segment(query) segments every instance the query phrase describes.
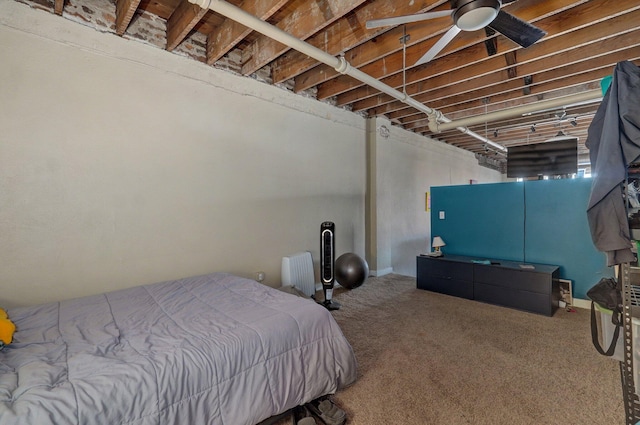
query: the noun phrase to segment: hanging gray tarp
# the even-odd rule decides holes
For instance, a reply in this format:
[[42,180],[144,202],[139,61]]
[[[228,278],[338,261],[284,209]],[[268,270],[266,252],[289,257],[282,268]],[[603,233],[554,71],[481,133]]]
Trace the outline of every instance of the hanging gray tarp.
[[609,88],[589,128],[586,146],[590,152],[593,180],[587,214],[593,241],[597,249],[606,253],[608,266],[635,260],[631,250],[631,240],[627,212],[624,199],[624,183],[626,179],[628,166],[640,158],[640,68],[631,62],[623,61],[616,65]]

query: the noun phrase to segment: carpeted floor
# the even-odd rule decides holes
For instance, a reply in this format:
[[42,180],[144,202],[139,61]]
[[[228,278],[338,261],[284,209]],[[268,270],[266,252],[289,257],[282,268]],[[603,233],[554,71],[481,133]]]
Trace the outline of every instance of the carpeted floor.
[[415,278],[397,275],[389,275],[379,278],[370,278],[360,287],[349,291],[337,290],[334,297],[343,307],[333,314],[353,348],[359,364],[359,378],[353,385],[338,392],[331,398],[348,413],[348,425],[431,425],[472,424],[476,425],[523,424],[625,424],[625,418],[618,362],[597,354],[590,341],[589,311],[578,309],[573,313],[559,309],[552,318],[415,289]]

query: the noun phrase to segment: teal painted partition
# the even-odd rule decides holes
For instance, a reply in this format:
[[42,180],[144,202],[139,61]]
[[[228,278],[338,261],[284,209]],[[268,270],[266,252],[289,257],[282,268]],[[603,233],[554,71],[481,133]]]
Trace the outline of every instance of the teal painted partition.
[[[587,299],[586,293],[601,277],[614,275],[612,268],[607,267],[605,255],[594,248],[591,238],[586,213],[591,184],[591,179],[563,179],[475,185],[436,187],[431,188],[431,222],[432,236],[441,236],[447,245],[443,249],[444,253],[536,263],[560,265],[560,277],[573,280],[573,294],[575,298]],[[445,220],[439,219],[439,211],[444,211]]]
[[[495,183],[491,184],[438,187],[431,187],[431,222],[432,236],[441,236],[447,245],[443,248],[443,252],[476,257],[489,257],[523,262],[524,246],[524,209],[522,184]],[[445,212],[445,220],[438,219],[440,210]]]

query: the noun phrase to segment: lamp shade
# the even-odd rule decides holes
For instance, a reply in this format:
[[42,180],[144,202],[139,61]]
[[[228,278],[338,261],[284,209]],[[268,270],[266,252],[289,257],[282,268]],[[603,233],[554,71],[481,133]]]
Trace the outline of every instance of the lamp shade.
[[432,247],[437,248],[441,247],[446,245],[442,238],[440,236],[436,236],[433,238]]

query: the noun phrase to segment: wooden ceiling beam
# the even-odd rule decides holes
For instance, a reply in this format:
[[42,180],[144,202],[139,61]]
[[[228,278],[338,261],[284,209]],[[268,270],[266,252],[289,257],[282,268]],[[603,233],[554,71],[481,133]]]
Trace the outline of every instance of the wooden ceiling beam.
[[[406,53],[406,63],[409,67],[438,41],[443,33],[451,27],[451,21],[444,20],[440,22],[432,21],[427,24],[423,22],[417,23],[412,26],[407,26],[407,33],[411,37]],[[384,67],[377,63],[371,67],[361,68],[365,72],[373,74],[378,78],[402,71],[404,62],[402,49],[395,49],[391,58],[388,53],[384,59]],[[448,46],[445,52],[458,50],[481,41],[486,41],[486,37],[480,32],[467,33],[463,32],[456,37]],[[518,2],[523,6],[519,13],[532,20],[540,19],[540,15],[554,10],[554,8],[543,9],[532,0]],[[368,63],[359,59],[363,54],[356,54],[351,64],[360,68]],[[334,73],[330,75],[323,75],[324,81],[313,81],[319,84],[330,78],[338,75]],[[356,48],[365,51],[370,48],[368,43]],[[313,77],[305,75],[297,79],[311,81]],[[575,1],[565,0],[562,4],[575,4]],[[515,48],[512,43],[506,45],[504,49]],[[329,97],[340,93],[328,93]],[[325,96],[320,89],[320,97]],[[484,47],[481,52],[486,55]],[[504,9],[509,10],[511,4]],[[380,74],[380,69],[384,74]]]
[[[436,61],[414,68],[413,64],[439,40],[440,31],[437,35],[406,48],[405,52],[397,51],[372,62],[362,65],[357,64],[353,65],[372,77],[383,80],[397,75],[402,79],[402,71],[405,63],[407,75],[424,70],[432,71],[429,66],[433,65]],[[318,99],[324,99],[360,89],[365,92],[370,93],[370,88],[359,81],[353,81],[334,72],[323,76],[326,82],[322,82],[318,87]],[[477,44],[484,42],[485,36],[478,32],[461,32],[455,40],[456,46],[460,43],[467,47],[478,49],[477,56],[487,57],[484,45]],[[443,31],[451,25],[441,25]],[[450,46],[444,52],[449,52]],[[509,46],[514,49],[514,46]]]
[[[451,27],[451,21],[446,21],[416,25],[408,32],[417,43],[407,47],[405,54],[407,59],[403,59],[403,52],[399,50],[386,56],[381,60],[366,64],[356,62],[351,64],[364,72],[378,79],[384,79],[401,73],[407,63],[406,73],[417,72],[423,75],[427,73],[432,76],[448,71],[452,68],[464,66],[471,61],[487,59],[487,54],[484,42],[487,38],[484,31],[462,32],[440,53],[436,59],[427,64],[414,68],[413,64],[440,39],[440,34]],[[563,9],[576,3],[576,0],[564,0],[542,3],[531,0],[522,3],[526,8],[522,7],[518,13],[525,20],[533,22],[554,12],[559,8]],[[337,77],[318,87],[318,98],[322,99],[335,96],[360,87],[365,90],[362,83],[348,80],[341,77]],[[451,63],[447,65],[447,69],[441,70],[433,67],[438,61],[441,67],[450,61],[451,53],[456,52],[464,49],[467,62],[457,64]],[[501,35],[497,40],[499,52],[504,53],[515,50],[520,47]],[[425,37],[420,37],[425,29],[432,31],[427,33]],[[419,37],[414,37],[416,30]]]
[[[606,8],[611,0],[593,0],[576,8],[564,11],[536,23],[548,32],[547,36],[529,48],[517,50],[519,66],[536,55],[550,55],[556,53],[553,49],[569,50],[582,42],[578,40],[572,40],[573,34],[581,34],[587,41],[596,39],[596,35],[585,35],[585,28],[596,28],[601,38],[608,34],[607,24],[614,21],[628,29],[634,25],[633,21],[625,16],[639,7],[635,0],[622,0]],[[473,75],[486,74],[505,67],[503,62],[496,62],[496,57],[487,57],[482,41],[479,37],[475,45],[465,48],[460,54],[443,56],[425,65],[408,70],[406,74],[407,92],[411,93],[411,85],[438,75],[450,74],[454,70],[463,69],[473,62],[475,71]],[[338,106],[357,102],[371,95],[371,91],[365,87],[360,87],[345,93],[343,89],[357,84],[339,77],[318,87],[318,97],[321,98],[326,95],[335,96],[337,91],[343,92],[337,98]],[[382,79],[388,85],[398,88],[403,84],[402,73],[396,73]],[[498,43],[502,52],[509,50],[506,46],[515,44],[499,35]],[[624,19],[628,20],[626,24],[618,23]],[[501,64],[487,67],[487,63]],[[325,86],[332,86],[330,91],[325,90]]]
[[[533,66],[526,69],[534,76],[534,83],[530,86],[534,94],[538,91],[552,83],[556,87],[571,86],[602,77],[593,76],[590,72],[598,71],[598,75],[606,76],[610,74],[616,63],[625,60],[630,60],[634,61],[640,58],[640,30],[618,37],[628,43],[633,42],[638,44],[621,50],[615,50],[611,53],[602,55],[612,48],[614,44],[608,40],[583,47],[595,56],[578,62],[570,62],[571,55],[561,54],[531,64],[539,68],[542,64],[546,69],[533,69]],[[460,87],[460,93],[453,93],[453,87],[441,90],[435,90],[421,94],[429,98],[429,106],[443,111],[447,108],[453,108],[466,109],[473,101],[478,109],[483,107],[482,101],[486,98],[490,98],[489,112],[503,108],[503,104],[497,103],[503,98],[511,101],[522,96],[520,79],[492,82],[483,86],[481,82],[472,80],[468,82],[461,82],[459,86],[476,83],[477,89],[468,86]],[[383,112],[391,119],[401,120],[406,115],[411,115],[414,110],[399,102],[392,102]],[[580,56],[580,52],[570,52],[574,55]]]
[[[306,1],[300,2],[300,7],[282,19],[276,26],[282,30],[296,37],[304,40],[329,25],[367,0],[319,0],[317,1]],[[249,75],[271,62],[290,48],[266,36],[262,35],[243,50],[242,75]]]
[[195,4],[191,3],[187,0],[181,0],[178,6],[171,15],[167,21],[166,28],[166,51],[173,51],[189,34],[196,24],[198,24],[208,11]]
[[[385,59],[386,69],[380,69],[372,64],[364,67],[362,71],[368,74],[373,73],[375,78],[380,79],[387,84],[400,89],[402,85],[417,84],[424,80],[431,85],[429,80],[465,67],[471,63],[475,63],[481,66],[485,60],[500,58],[497,56],[487,57],[482,37],[478,36],[475,40],[469,41],[466,48],[462,50],[460,55],[450,55],[439,58],[419,67],[408,68],[403,76],[402,72],[395,72],[388,75],[387,70],[394,68],[402,69],[402,60],[401,56]],[[351,82],[340,76],[318,86],[318,98],[324,98],[337,96],[340,105],[346,105],[363,100],[375,93],[369,86]],[[497,40],[506,48],[510,42],[500,35]],[[505,68],[504,61],[500,61],[500,68]],[[467,61],[455,58],[461,56],[467,58]],[[386,78],[377,75],[381,73],[387,73]],[[425,53],[421,49],[419,53]],[[406,63],[412,63],[408,59]]]
[[[533,74],[538,85],[548,82],[558,80],[560,85],[575,85],[581,82],[570,77],[595,69],[605,69],[609,67],[608,73],[617,62],[624,60],[637,60],[640,48],[637,44],[627,49],[614,52],[608,55],[594,57],[581,62],[573,63],[569,62],[565,67],[560,57],[558,64],[551,60],[545,60],[544,65],[551,64],[550,68],[537,71]],[[467,100],[475,100],[479,102],[487,96],[491,99],[490,109],[492,111],[503,105],[493,105],[498,94],[510,91],[515,99],[520,97],[517,85],[507,81],[500,84],[489,86],[490,92],[481,87],[478,89],[477,96],[471,98],[467,96]],[[429,99],[429,104],[438,109],[452,107],[461,108],[462,101],[456,103],[456,99],[465,98],[464,93],[460,96],[451,93],[451,100],[448,96],[446,93],[433,91],[419,95],[417,100],[423,101],[422,96]],[[371,114],[383,114],[394,120],[401,120],[404,116],[413,114],[414,108],[408,108],[405,104],[396,101],[371,110]],[[474,88],[461,88],[462,92],[475,93]],[[625,37],[626,40],[636,40],[639,38]],[[584,48],[593,49],[590,45]],[[604,42],[602,44],[609,44]]]
[[[640,19],[640,9],[627,14],[587,27],[582,28],[571,33],[534,45],[527,49],[520,50],[518,55],[519,67],[523,75],[532,75],[555,66],[550,58],[562,54],[560,60],[564,63],[571,63],[570,57],[580,60],[577,54],[584,47],[584,57],[590,57],[591,53],[587,51],[585,46],[605,40],[608,42],[633,39],[627,35],[638,27],[633,19]],[[463,84],[467,79],[490,77],[490,74],[497,72],[504,68],[504,62],[499,58],[493,58],[451,72],[440,78],[432,79],[428,81],[433,87],[438,87],[436,79],[447,79],[446,87],[452,84]],[[432,96],[425,94],[429,91],[424,88],[426,84],[420,81],[406,85],[406,92],[415,99],[421,102],[428,102],[432,101]],[[352,104],[352,110],[357,111],[383,107],[378,97],[359,101]],[[339,95],[337,103],[341,104]],[[389,99],[390,104],[395,99]],[[537,63],[538,69],[534,68]],[[581,47],[575,49],[576,45]],[[614,32],[614,36],[609,35]]]
[[[398,41],[404,30],[401,26],[393,29],[369,42],[361,44],[345,53],[345,59],[353,66],[377,78],[382,78],[388,75],[402,70],[403,59],[402,47]],[[406,53],[406,62],[410,67],[427,51],[438,41],[442,34],[450,28],[452,23],[450,19],[444,18],[435,20],[406,25],[406,33],[410,35]],[[329,69],[321,72],[307,71],[296,78],[295,90],[299,91],[325,82],[339,76],[337,71]],[[574,5],[576,0],[562,0],[562,5],[555,4],[552,9],[547,1],[541,10],[540,5],[532,6],[537,3],[533,0],[528,0],[521,3],[530,9],[517,12],[526,16],[542,15],[556,8],[566,4]],[[457,36],[452,45],[461,48],[485,39],[485,36],[479,33],[463,33]],[[336,96],[340,91],[332,93],[323,94],[321,90],[320,94],[322,98]],[[344,91],[361,86],[361,82],[344,88]],[[515,48],[512,41],[502,49]],[[512,10],[513,5],[507,5],[504,10]],[[362,67],[376,61],[372,66],[364,68]],[[385,60],[379,60],[382,56]]]
[[116,0],[116,33],[121,36],[125,33],[130,23],[132,18],[138,7],[140,0]]
[[[596,90],[600,87],[600,79],[608,74],[606,70],[595,70],[584,74],[581,81],[576,81],[574,85],[568,87],[557,81],[552,82],[548,84],[536,86],[532,95],[516,97],[504,94],[505,99],[499,99],[499,103],[491,104],[494,110],[496,105],[501,105],[500,110],[505,110],[516,106],[531,105],[543,100],[562,97],[571,94],[580,93],[585,91]],[[492,111],[487,108],[486,111],[480,106],[475,106],[469,109],[464,109],[460,107],[445,107],[437,109],[453,121],[470,116],[481,116]],[[413,128],[417,125],[413,123],[420,121],[415,119],[413,114],[408,118],[396,120],[402,126],[408,128]],[[494,122],[505,121],[505,119]],[[562,108],[555,108],[559,110]]]
[[[377,59],[393,51],[398,51],[400,44],[399,39],[403,32],[401,27],[390,29],[386,28],[366,29],[365,25],[368,20],[391,16],[407,15],[434,10],[435,6],[440,10],[446,10],[440,6],[444,3],[448,7],[448,0],[403,2],[392,2],[388,0],[377,0],[365,5],[342,19],[338,20],[306,41],[310,44],[332,55],[337,55],[347,52],[345,58],[348,62],[359,56],[360,60],[365,60],[362,55],[374,55],[369,61]],[[318,62],[299,52],[292,51],[284,57],[277,58],[272,65],[274,82],[281,82],[291,79],[316,66]],[[375,37],[375,42],[367,44],[367,48],[363,49],[353,48]]]
[[[516,105],[520,105],[537,101],[540,98],[550,98],[572,93],[599,89],[601,78],[609,74],[613,68],[613,66],[593,70],[585,72],[576,77],[566,80],[557,79],[545,84],[536,85],[534,95],[530,96],[516,96],[517,90],[504,94],[505,98],[502,102],[493,103],[494,100],[502,100],[497,97],[492,98],[489,112],[496,110],[507,109]],[[476,115],[481,115],[485,112],[480,104],[476,103],[475,108],[465,108],[465,105],[451,106],[445,106],[438,109],[453,120],[460,118]],[[410,114],[411,110],[404,110],[408,118],[399,117],[392,114],[386,115],[391,119],[403,126],[412,127],[411,123],[414,119],[414,115]],[[560,88],[564,89],[565,93],[560,93]],[[567,85],[570,80],[572,87]],[[640,61],[638,58],[633,60]],[[570,93],[566,92],[570,89]]]
[[[615,64],[610,66],[594,69],[569,77],[565,80],[558,79],[543,83],[538,84],[531,86],[531,95],[524,95],[518,89],[501,93],[493,96],[487,112],[492,112],[496,110],[508,108],[513,106],[514,102],[520,103],[524,98],[534,97],[538,99],[547,99],[549,93],[563,88],[580,86],[582,91],[598,89],[600,80],[610,74]],[[452,119],[456,118],[455,114],[460,115],[462,112],[465,116],[474,115],[481,115],[485,113],[479,100],[474,100],[460,104],[444,106],[438,109]]]
[[[232,50],[235,46],[252,32],[252,30],[230,19],[226,19],[222,25],[208,35],[207,40],[207,63],[211,65],[220,59],[227,53]],[[242,5],[243,10],[266,21],[271,17],[289,1],[287,0],[246,0]]]
[[[401,27],[394,28],[374,38],[369,42],[348,50],[344,54],[345,59],[352,67],[359,68],[378,79],[387,75],[385,69],[389,60],[397,66],[398,61],[402,62],[402,40],[405,34],[409,35],[406,50],[406,63],[414,64],[425,51],[411,47],[420,42],[427,49],[431,47],[450,25],[444,23],[446,18],[442,18],[427,25],[421,23],[407,24],[406,30]],[[326,82],[340,76],[339,72],[330,67],[324,67],[319,70],[315,68],[307,70],[296,77],[294,90],[298,92]],[[364,66],[373,63],[382,63],[382,67],[377,66],[372,69],[378,69],[379,75]],[[356,87],[362,86],[362,82],[356,82]],[[320,94],[325,98],[333,96]]]
[[54,13],[58,15],[62,16],[63,12],[64,4],[65,3],[64,0],[54,0]]
[[[504,10],[547,31],[548,35],[526,50],[501,35],[490,36],[497,50],[495,57],[487,57],[485,31],[462,32],[430,63],[417,67],[410,65],[436,42],[452,23],[448,17],[388,28],[366,30],[365,21],[372,19],[449,8],[449,0],[418,0],[407,2],[386,0],[226,0],[231,3],[334,56],[343,55],[351,66],[380,79],[390,87],[403,90],[415,100],[443,112],[448,118],[455,120],[551,98],[598,88],[602,76],[610,74],[614,64],[622,60],[640,61],[640,6],[638,0],[521,0],[505,3]],[[269,64],[272,83],[287,82],[286,87],[296,91],[312,89],[320,100],[330,97],[333,104],[371,115],[384,115],[396,126],[492,158],[482,141],[454,129],[433,135],[429,128],[429,121],[424,113],[333,69],[217,14],[193,5],[186,0],[115,0],[115,30],[119,35],[134,34],[130,27],[134,17],[141,12],[146,16],[135,25],[135,35],[143,38],[158,36],[144,33],[146,19],[166,21],[166,49],[172,51],[195,31],[207,37],[206,61],[232,67],[236,72],[239,60],[230,65],[225,57],[230,51],[241,53],[242,70],[245,74]],[[566,107],[469,126],[470,130],[505,146],[546,140],[561,131],[580,137],[579,152],[586,152],[584,145],[590,123],[599,105],[595,101],[585,105]],[[50,11],[60,15],[65,8],[65,0],[54,0]],[[78,16],[92,15],[81,3],[90,4],[92,0],[78,0]],[[195,58],[202,60],[200,37],[195,37],[194,48],[199,50]],[[530,131],[532,123],[538,125],[535,134]],[[579,118],[574,126],[568,118]]]

